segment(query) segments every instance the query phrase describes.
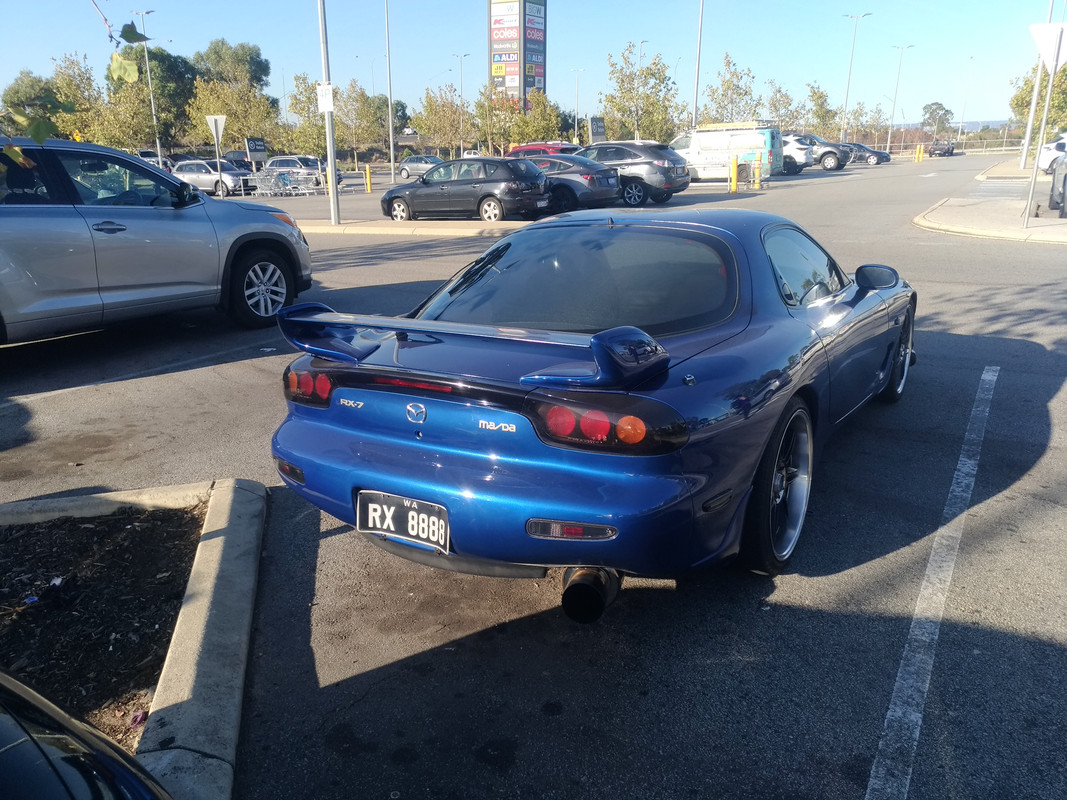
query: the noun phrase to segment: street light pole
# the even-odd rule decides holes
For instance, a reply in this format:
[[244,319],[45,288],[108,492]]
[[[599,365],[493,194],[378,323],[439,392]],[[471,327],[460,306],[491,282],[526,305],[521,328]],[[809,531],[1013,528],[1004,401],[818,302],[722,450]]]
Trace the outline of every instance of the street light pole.
[[892,107],[889,136],[887,138],[887,150],[889,152],[892,138],[892,129],[895,122],[895,112],[901,72],[903,55],[905,50],[915,46],[910,44],[906,46],[891,46],[899,50],[898,69],[895,86]]
[[[332,102],[332,94],[324,116],[325,134],[326,142],[327,168],[326,179],[330,197],[331,225],[338,225],[340,216],[339,211],[339,189],[336,179],[336,158]],[[320,36],[320,46],[323,76],[323,83],[332,93],[332,86],[330,76],[327,25],[326,20],[325,0],[318,0],[318,9]]]
[[973,63],[973,56],[970,56],[968,62],[968,78],[964,96],[963,107],[957,133],[957,141],[962,140],[962,129],[964,122],[966,110],[966,106],[971,82]]
[[692,127],[696,129],[698,118],[698,97],[700,66],[701,41],[702,37],[702,25],[704,6],[704,0],[700,0],[700,7],[698,19],[698,36],[696,52],[696,65],[694,81],[692,120]]
[[150,104],[155,137],[156,153],[161,169],[163,164],[159,135],[157,115],[151,76],[147,43],[147,35],[145,31],[144,16],[155,12],[151,10],[140,12],[131,12],[141,17],[142,26],[141,33],[145,38],[144,47],[146,63],[146,73],[148,86],[150,93]]
[[583,68],[571,68],[570,71],[575,73],[575,111],[574,134],[574,144],[580,144],[580,139],[579,108],[578,104],[579,92],[579,74],[586,70]]
[[460,119],[460,155],[462,156],[464,136],[465,111],[463,93],[463,60],[471,54],[465,53],[463,54],[453,54],[459,61]]
[[851,48],[845,96],[842,114],[842,124],[840,141],[845,142],[847,123],[847,112],[852,68],[854,52],[859,20],[866,16],[870,16],[872,12],[867,12],[860,15],[842,15],[854,19],[854,31]]
[[640,75],[642,67],[643,55],[643,44],[648,43],[648,39],[639,41],[639,57],[635,85],[636,100],[635,107],[636,112],[635,117],[635,125],[634,140],[639,141],[639,134],[640,100],[641,100],[640,87],[643,83]]

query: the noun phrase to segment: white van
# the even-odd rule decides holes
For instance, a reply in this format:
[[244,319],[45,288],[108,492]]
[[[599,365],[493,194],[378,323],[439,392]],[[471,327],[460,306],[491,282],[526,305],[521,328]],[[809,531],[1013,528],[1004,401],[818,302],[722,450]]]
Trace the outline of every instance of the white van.
[[670,143],[670,147],[685,158],[693,180],[729,178],[731,160],[734,155],[738,158],[738,178],[745,182],[753,176],[752,164],[758,159],[761,163],[761,174],[763,178],[783,173],[783,144],[780,130],[768,121],[757,121],[715,124],[696,128],[676,138]]

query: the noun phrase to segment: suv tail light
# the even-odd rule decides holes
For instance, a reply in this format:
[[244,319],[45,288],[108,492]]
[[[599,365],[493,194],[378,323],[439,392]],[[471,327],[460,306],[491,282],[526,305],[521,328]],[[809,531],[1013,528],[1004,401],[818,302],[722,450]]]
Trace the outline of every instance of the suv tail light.
[[671,167],[671,162],[666,159],[660,159],[658,160],[654,160],[653,164],[660,167]]
[[604,452],[623,455],[658,455],[676,451],[688,441],[688,434],[684,419],[672,408],[655,400],[623,394],[592,392],[539,392],[531,393],[524,402],[523,413],[532,423],[539,438],[547,444],[574,449]]

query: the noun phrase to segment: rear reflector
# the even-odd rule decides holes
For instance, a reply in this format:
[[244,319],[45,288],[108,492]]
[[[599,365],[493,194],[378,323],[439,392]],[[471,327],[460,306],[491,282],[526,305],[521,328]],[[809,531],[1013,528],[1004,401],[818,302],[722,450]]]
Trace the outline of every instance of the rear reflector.
[[275,458],[276,464],[279,473],[289,478],[296,483],[303,485],[305,484],[305,476],[303,470],[296,466],[279,458]]
[[616,537],[618,533],[615,527],[593,525],[571,522],[531,519],[525,524],[528,535],[538,538],[581,540],[606,540]]

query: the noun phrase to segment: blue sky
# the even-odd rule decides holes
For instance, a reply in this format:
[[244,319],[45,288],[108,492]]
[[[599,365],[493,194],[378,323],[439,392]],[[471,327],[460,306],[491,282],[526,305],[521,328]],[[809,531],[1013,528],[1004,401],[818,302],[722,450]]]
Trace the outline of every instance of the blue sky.
[[[766,81],[773,79],[797,98],[807,97],[806,83],[817,82],[835,106],[844,101],[854,29],[856,33],[848,98],[850,108],[858,102],[890,112],[899,67],[896,123],[918,121],[923,104],[939,101],[963,121],[1007,119],[1013,80],[1033,70],[1038,56],[1028,25],[1047,20],[1050,0],[974,0],[968,3],[940,3],[930,0],[764,0],[760,3],[705,0],[700,62],[701,105],[705,103],[703,87],[716,80],[725,54],[755,75],[757,90],[766,95]],[[577,82],[579,112],[584,116],[599,106],[599,95],[609,89],[607,56],[641,40],[645,60],[659,53],[679,87],[679,98],[690,104],[693,98],[700,0],[547,0],[546,86],[549,97],[567,111],[574,109]],[[237,2],[186,0],[96,0],[116,31],[138,11],[153,10],[144,23],[155,44],[189,58],[215,38],[257,44],[272,66],[269,94],[281,97],[297,72],[321,81],[322,71],[317,0]],[[460,62],[464,97],[471,99],[489,78],[487,0],[388,0],[393,98],[416,110],[427,86],[460,85]],[[52,73],[52,59],[67,53],[85,54],[101,83],[111,51],[104,26],[90,0],[44,0],[32,9],[34,36],[7,36],[0,54],[0,90],[24,68],[46,77]],[[356,79],[369,91],[385,93],[387,73],[385,19],[386,0],[326,0],[331,76],[334,85]],[[1054,0],[1053,21],[1063,21],[1067,0]],[[895,46],[909,45],[902,58]],[[870,12],[857,23],[850,17]]]

